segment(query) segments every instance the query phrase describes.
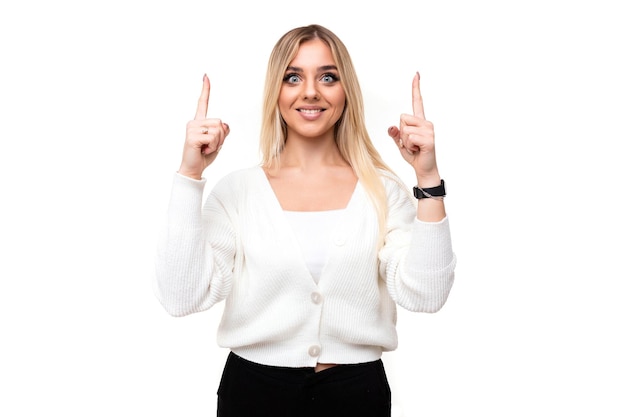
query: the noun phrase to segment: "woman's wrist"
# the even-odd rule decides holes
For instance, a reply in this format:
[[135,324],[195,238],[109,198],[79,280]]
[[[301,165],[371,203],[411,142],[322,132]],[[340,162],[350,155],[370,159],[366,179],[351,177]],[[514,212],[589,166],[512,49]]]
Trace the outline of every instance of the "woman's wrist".
[[188,171],[182,168],[177,171],[178,175],[179,174],[190,178],[196,180],[200,180],[202,179],[202,175],[195,172]]
[[428,188],[435,187],[439,186],[441,182],[441,178],[438,172],[432,174],[426,175],[417,175],[417,185],[421,188]]

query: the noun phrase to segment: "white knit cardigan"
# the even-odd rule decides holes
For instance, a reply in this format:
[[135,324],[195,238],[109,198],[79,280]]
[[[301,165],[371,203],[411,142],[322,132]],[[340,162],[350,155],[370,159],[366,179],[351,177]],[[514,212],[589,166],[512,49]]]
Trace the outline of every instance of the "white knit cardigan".
[[359,363],[379,359],[382,353],[397,348],[396,319],[396,304],[412,311],[437,312],[445,303],[453,282],[456,259],[452,250],[448,219],[432,223],[417,221],[415,200],[397,178],[381,173],[387,191],[389,211],[384,246],[378,251],[378,222],[375,210],[362,186],[358,182],[333,238],[333,245],[318,284],[311,277],[294,234],[264,173],[259,166],[232,172],[218,182],[202,206],[205,180],[195,180],[176,174],[173,183],[166,227],[159,241],[156,264],[155,287],[156,296],[170,315],[180,316],[203,311],[225,299],[225,305],[217,336],[218,344],[251,361],[274,366],[309,367],[319,363]]

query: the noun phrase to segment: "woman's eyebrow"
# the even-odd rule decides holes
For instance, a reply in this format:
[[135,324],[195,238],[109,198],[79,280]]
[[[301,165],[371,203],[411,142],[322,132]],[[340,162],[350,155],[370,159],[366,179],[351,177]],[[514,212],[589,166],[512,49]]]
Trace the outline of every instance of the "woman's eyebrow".
[[[318,71],[320,71],[337,70],[337,66],[333,65],[326,65],[318,67]],[[299,72],[303,72],[303,69],[299,67],[292,66],[288,66],[286,70],[286,71]]]

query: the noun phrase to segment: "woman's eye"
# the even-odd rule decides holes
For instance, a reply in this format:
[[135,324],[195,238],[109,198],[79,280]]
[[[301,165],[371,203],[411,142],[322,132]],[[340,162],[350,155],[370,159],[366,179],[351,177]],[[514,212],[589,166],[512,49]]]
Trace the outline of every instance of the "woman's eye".
[[285,82],[290,83],[297,83],[299,80],[299,76],[296,74],[287,74],[283,79]]
[[324,74],[321,79],[321,81],[326,83],[330,83],[334,82],[338,80],[338,78],[335,74],[327,73],[329,74]]

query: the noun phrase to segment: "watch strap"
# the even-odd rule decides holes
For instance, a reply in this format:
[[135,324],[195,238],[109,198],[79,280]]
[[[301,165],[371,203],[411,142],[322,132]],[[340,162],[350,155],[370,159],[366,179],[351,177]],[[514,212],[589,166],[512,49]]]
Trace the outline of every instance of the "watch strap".
[[425,188],[421,188],[418,186],[413,187],[413,193],[416,199],[430,198],[437,197],[442,198],[446,196],[445,184],[442,178],[440,185],[435,187]]

